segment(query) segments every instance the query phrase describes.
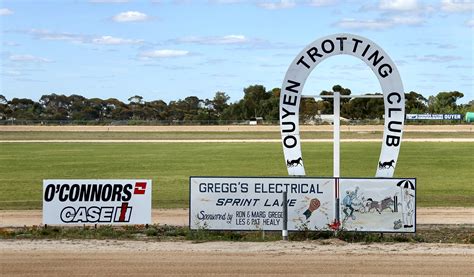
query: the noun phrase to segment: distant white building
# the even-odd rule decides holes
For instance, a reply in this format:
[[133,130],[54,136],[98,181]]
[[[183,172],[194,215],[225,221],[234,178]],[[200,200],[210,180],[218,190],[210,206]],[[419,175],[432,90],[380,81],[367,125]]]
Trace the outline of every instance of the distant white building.
[[[324,114],[320,114],[322,115],[316,115],[312,118],[306,121],[305,123],[308,124],[313,124],[328,123],[333,124],[334,122],[334,115],[330,114],[326,115]],[[347,122],[350,120],[343,117],[340,117],[340,120],[346,122]]]
[[263,117],[253,117],[255,118],[251,118],[249,122],[249,125],[253,125],[262,124],[263,122]]

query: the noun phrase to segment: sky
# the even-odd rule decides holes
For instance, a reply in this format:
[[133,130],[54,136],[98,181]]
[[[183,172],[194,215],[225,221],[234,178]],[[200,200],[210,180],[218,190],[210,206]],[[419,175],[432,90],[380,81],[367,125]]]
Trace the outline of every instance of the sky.
[[[458,103],[466,103],[474,99],[474,14],[474,1],[457,0],[396,0],[390,1],[322,0],[281,1],[219,0],[202,1],[168,0],[60,0],[54,1],[12,0],[0,0],[0,71],[0,93],[10,100],[15,97],[37,100],[44,94],[79,94],[89,98],[116,98],[127,103],[130,96],[139,95],[146,101],[161,99],[167,102],[193,96],[212,99],[217,91],[226,92],[233,102],[243,98],[243,88],[256,84],[263,85],[268,90],[281,86],[286,72],[291,62],[304,47],[319,38],[335,33],[350,33],[368,38],[378,44],[394,61],[399,71],[406,92],[415,91],[427,97],[443,91],[461,91],[465,96]],[[317,94],[337,84],[351,89],[353,94],[382,92],[377,78],[366,64],[353,56],[338,55],[323,61],[313,70],[304,88],[303,94]]]

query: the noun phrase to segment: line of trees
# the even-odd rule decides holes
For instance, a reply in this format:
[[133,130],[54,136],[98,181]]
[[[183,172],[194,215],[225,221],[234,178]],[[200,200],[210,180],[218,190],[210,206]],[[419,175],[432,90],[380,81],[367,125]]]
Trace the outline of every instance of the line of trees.
[[[145,101],[138,94],[130,97],[127,104],[115,98],[104,99],[96,98],[86,98],[80,95],[47,94],[42,96],[37,102],[26,98],[15,98],[8,100],[5,96],[0,94],[0,120],[45,120],[96,121],[120,120],[187,121],[207,121],[248,120],[255,117],[261,117],[265,120],[278,120],[280,89],[276,88],[267,91],[263,85],[253,85],[245,88],[243,98],[233,103],[229,103],[229,96],[224,92],[216,92],[212,99],[200,99],[195,96],[191,96],[167,103],[161,100]],[[458,105],[457,101],[464,96],[461,92],[455,91],[438,93],[437,95],[426,98],[416,92],[412,91],[406,94],[406,113],[459,113],[463,114],[468,111],[474,111],[474,100],[464,105]],[[384,111],[383,99],[378,98],[341,99],[341,116],[349,119],[358,120],[382,118]],[[302,121],[311,121],[319,114],[333,114],[332,99],[317,100],[306,98],[301,101],[300,114]],[[336,85],[329,91],[322,91],[320,95],[331,95],[336,91],[344,95],[351,95],[350,89]]]

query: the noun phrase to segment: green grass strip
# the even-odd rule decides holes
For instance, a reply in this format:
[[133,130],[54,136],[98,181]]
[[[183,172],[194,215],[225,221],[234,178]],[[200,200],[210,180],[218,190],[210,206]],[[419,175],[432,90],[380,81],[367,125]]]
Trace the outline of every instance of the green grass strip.
[[[217,241],[245,241],[250,242],[273,241],[281,240],[281,232],[271,231],[248,231],[244,232],[230,231],[191,230],[187,227],[162,225],[151,225],[147,227],[142,225],[132,226],[109,226],[59,227],[55,226],[41,227],[37,226],[16,228],[0,228],[0,239],[105,239],[159,241],[178,241],[191,240],[196,242]],[[471,225],[444,226],[440,225],[420,226],[416,234],[390,234],[351,232],[340,231],[336,234],[328,231],[310,231],[290,232],[289,237],[290,241],[305,241],[309,240],[318,241],[322,244],[334,243],[332,238],[351,243],[391,243],[396,242],[419,243],[449,243],[474,244],[474,238]]]
[[[188,206],[188,176],[287,176],[287,173],[280,143],[93,143],[0,143],[0,209],[40,209],[42,205],[42,179],[101,179],[140,178],[153,180],[153,192],[152,199],[154,208],[179,208]],[[474,147],[473,143],[454,143],[406,142],[402,145],[395,177],[416,177],[418,182],[417,195],[417,205],[425,207],[460,206],[474,207],[474,172],[473,167]],[[375,175],[381,143],[342,143],[341,156],[341,177],[371,177]],[[303,156],[308,176],[332,176],[332,143],[303,143]]]

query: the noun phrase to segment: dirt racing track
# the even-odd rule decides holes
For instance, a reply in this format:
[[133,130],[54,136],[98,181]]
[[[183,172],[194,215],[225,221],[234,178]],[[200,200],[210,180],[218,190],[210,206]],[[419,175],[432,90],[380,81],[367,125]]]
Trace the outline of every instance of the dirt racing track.
[[[72,126],[33,126],[5,125],[0,127],[0,131],[23,131],[28,132],[33,131],[56,132],[60,131],[63,132],[280,132],[280,127],[276,125],[257,125],[253,126],[247,125],[230,125],[200,126]],[[421,132],[474,132],[473,125],[406,125],[403,131],[408,132],[414,131]],[[341,125],[341,132],[364,132],[383,131],[383,125]],[[333,125],[303,125],[299,127],[302,132],[307,131],[333,132]]]
[[[357,275],[443,275],[447,276],[460,275],[472,276],[474,272],[474,248],[473,244],[393,243],[375,243],[371,244],[349,243],[334,239],[319,241],[295,242],[227,242],[223,241],[198,243],[189,241],[155,241],[89,240],[0,240],[1,255],[0,260],[0,276],[40,275],[45,276],[83,275],[124,276],[139,275],[168,276],[172,275],[205,276],[211,275],[226,276],[251,275],[272,276]],[[418,224],[474,224],[474,208],[418,208]],[[0,211],[0,227],[10,226],[37,225],[41,224],[41,210],[33,211]],[[154,209],[153,214],[154,224],[188,225],[188,209]]]
[[474,268],[472,262],[474,255],[474,249],[468,245],[409,244],[405,243],[387,244],[364,244],[346,243],[336,240],[327,240],[323,242],[209,242],[204,243],[182,242],[106,241],[49,241],[45,240],[33,241],[1,241],[2,251],[0,262],[2,276],[23,275],[63,276],[80,275],[135,276],[143,275],[154,276],[186,275],[191,276],[237,276],[242,275],[283,276],[352,275],[425,275],[429,276],[438,275],[452,276],[457,275],[472,275]]

